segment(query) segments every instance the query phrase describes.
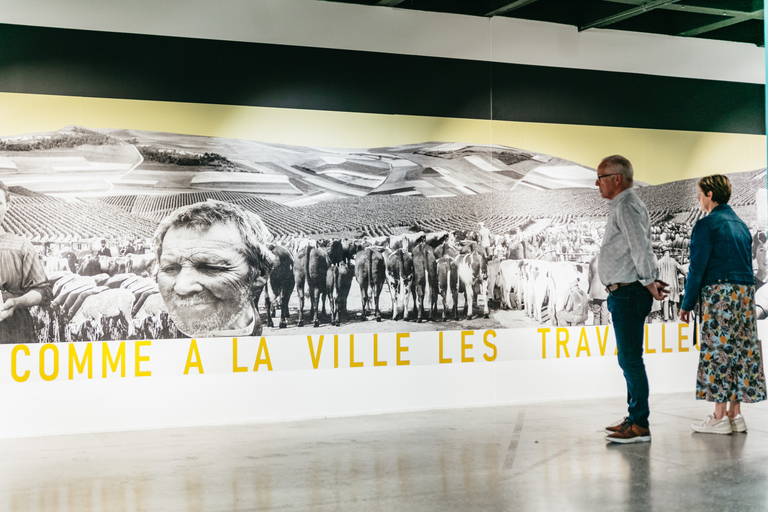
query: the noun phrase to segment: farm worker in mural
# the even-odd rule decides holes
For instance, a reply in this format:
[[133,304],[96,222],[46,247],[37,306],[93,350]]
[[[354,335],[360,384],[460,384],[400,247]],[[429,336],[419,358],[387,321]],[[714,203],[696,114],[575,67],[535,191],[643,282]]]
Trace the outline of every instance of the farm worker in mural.
[[689,272],[680,314],[681,321],[689,324],[691,311],[698,301],[701,306],[701,338],[696,390],[696,399],[715,402],[715,410],[703,422],[691,425],[693,431],[703,433],[728,434],[747,431],[747,426],[740,409],[741,402],[753,403],[765,400],[766,390],[760,342],[757,337],[755,313],[755,289],[752,265],[752,238],[746,225],[727,203],[731,196],[731,180],[721,175],[703,177],[698,184],[698,198],[701,210],[709,214],[696,222],[691,236]]
[[257,287],[263,287],[273,265],[272,255],[264,244],[271,240],[271,235],[259,216],[236,205],[218,201],[208,201],[178,208],[160,223],[154,238],[159,268],[157,279],[160,293],[167,307],[170,317],[181,331],[188,336],[256,336],[261,334],[262,326],[252,298]]
[[623,156],[615,155],[603,159],[597,169],[597,184],[602,197],[610,201],[606,231],[598,258],[598,272],[600,280],[609,291],[607,302],[612,317],[618,352],[618,361],[627,383],[629,415],[617,424],[606,427],[607,441],[622,443],[648,442],[652,439],[649,427],[648,382],[643,359],[644,322],[651,310],[654,298],[660,301],[666,297],[666,284],[658,279],[659,273],[651,242],[651,222],[646,206],[635,193],[633,187],[633,169],[631,163]]
[[669,284],[669,294],[662,303],[662,312],[664,321],[672,321],[677,318],[677,306],[680,300],[680,287],[678,279],[678,274],[685,275],[684,267],[677,262],[670,254],[670,247],[664,246],[663,251],[663,255],[659,262],[659,276],[661,280]]
[[570,291],[563,309],[559,311],[557,315],[560,325],[566,326],[569,325],[581,325],[588,319],[589,301],[587,296],[579,286],[579,281],[577,277],[570,284]]
[[488,258],[492,258],[491,245],[491,234],[489,229],[485,227],[484,222],[478,222],[478,239],[482,248],[484,255]]
[[27,308],[49,302],[51,297],[51,288],[48,282],[38,253],[27,239],[7,232],[3,229],[2,224],[10,202],[10,191],[4,183],[0,182],[0,296],[0,343],[33,343],[38,341],[31,315]]
[[96,255],[99,256],[103,256],[110,257],[112,256],[110,248],[107,245],[106,239],[101,238],[100,242],[100,246],[98,250]]

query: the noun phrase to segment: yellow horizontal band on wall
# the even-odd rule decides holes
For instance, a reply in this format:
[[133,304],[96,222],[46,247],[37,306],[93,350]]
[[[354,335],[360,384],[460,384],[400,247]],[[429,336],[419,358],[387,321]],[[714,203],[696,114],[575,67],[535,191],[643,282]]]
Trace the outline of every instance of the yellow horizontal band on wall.
[[0,93],[0,133],[3,137],[53,131],[69,125],[77,125],[89,128],[117,128],[156,131],[252,140],[293,145],[344,148],[368,148],[434,141],[504,145],[549,154],[595,168],[604,156],[621,153],[634,163],[636,180],[654,184],[718,173],[742,172],[766,167],[766,137],[762,135],[678,131],[426,117],[200,104],[7,93]]

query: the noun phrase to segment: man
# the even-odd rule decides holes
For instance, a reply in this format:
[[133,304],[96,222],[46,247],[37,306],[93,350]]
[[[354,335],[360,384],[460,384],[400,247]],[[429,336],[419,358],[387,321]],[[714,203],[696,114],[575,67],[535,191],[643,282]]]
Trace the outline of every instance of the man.
[[593,314],[593,325],[606,325],[610,323],[609,313],[607,303],[609,292],[600,281],[599,274],[597,271],[597,263],[599,258],[599,254],[591,258],[589,265],[589,294],[590,308]]
[[570,292],[563,309],[557,312],[558,324],[562,326],[575,325],[581,325],[588,319],[589,304],[587,296],[579,286],[578,278],[571,282],[570,287]]
[[135,254],[136,250],[131,239],[126,239],[121,243],[120,252],[120,256],[125,256],[129,254]]
[[256,288],[264,285],[273,265],[272,256],[264,244],[271,240],[271,235],[259,217],[233,204],[216,201],[209,201],[182,207],[174,211],[160,223],[155,236],[155,244],[159,268],[157,280],[160,292],[171,318],[179,329],[188,336],[259,336],[262,330],[261,322],[252,299]]
[[484,226],[484,222],[478,222],[478,239],[484,255],[489,259],[492,257],[491,246],[491,234],[489,229]]
[[101,239],[100,242],[100,247],[97,252],[96,256],[99,257],[103,256],[110,257],[112,256],[111,251],[109,247],[107,247],[106,243],[107,243],[105,239]]
[[661,304],[663,318],[665,322],[674,321],[677,317],[677,308],[680,301],[680,290],[678,274],[686,275],[684,268],[674,259],[670,256],[670,247],[664,246],[662,258],[659,261],[659,276],[661,280],[669,284],[669,291],[668,295]]
[[610,201],[609,212],[605,234],[599,255],[598,272],[601,281],[609,291],[608,308],[612,316],[618,352],[618,360],[627,384],[629,415],[620,423],[606,428],[607,441],[622,443],[648,442],[652,438],[649,428],[648,383],[643,358],[644,322],[652,307],[653,299],[663,300],[667,291],[663,282],[657,280],[658,274],[657,262],[651,246],[650,217],[644,204],[635,193],[633,187],[633,169],[631,163],[623,156],[615,155],[604,158],[598,167],[596,184],[602,197]]

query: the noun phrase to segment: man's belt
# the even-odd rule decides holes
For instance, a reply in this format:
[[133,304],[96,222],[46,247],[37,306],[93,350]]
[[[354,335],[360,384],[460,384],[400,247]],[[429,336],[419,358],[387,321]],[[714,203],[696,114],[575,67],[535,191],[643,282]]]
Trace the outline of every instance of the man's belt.
[[614,291],[615,291],[621,287],[627,286],[633,284],[638,281],[634,281],[636,282],[628,283],[616,283],[606,286],[606,292],[610,293]]

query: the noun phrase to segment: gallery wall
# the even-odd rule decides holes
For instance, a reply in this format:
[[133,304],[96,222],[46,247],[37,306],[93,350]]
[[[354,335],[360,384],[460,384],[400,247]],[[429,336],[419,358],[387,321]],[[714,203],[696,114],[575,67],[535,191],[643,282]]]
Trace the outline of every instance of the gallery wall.
[[[339,4],[312,0],[230,2],[225,9],[207,2],[167,2],[161,7],[132,2],[130,6],[100,5],[96,9],[87,2],[6,2],[0,22],[28,27],[6,27],[2,92],[48,94],[46,98],[4,96],[0,134],[9,135],[55,130],[68,125],[141,129],[328,147],[379,147],[421,140],[456,140],[498,143],[556,155],[589,166],[617,148],[634,162],[641,181],[661,183],[670,175],[689,177],[714,172],[736,159],[739,169],[759,168],[764,157],[750,157],[762,143],[764,121],[761,115],[764,50],[752,45],[601,30],[578,33],[574,27],[500,18],[489,19]],[[61,31],[52,28],[83,29],[93,32]],[[105,102],[105,98],[135,100]],[[607,126],[625,130],[599,130]]]
[[[764,49],[743,44],[598,30],[577,33],[576,28],[508,19],[486,19],[305,0],[221,2],[156,2],[1,2],[0,17],[0,137],[14,137],[51,132],[73,125],[95,130],[127,130],[243,140],[303,147],[366,149],[432,142],[503,146],[559,157],[585,169],[594,168],[603,156],[620,152],[634,161],[637,180],[656,186],[713,173],[752,173],[765,167]],[[5,391],[0,402],[10,418],[0,429],[2,437],[260,421],[624,395],[624,383],[616,362],[612,328],[602,325],[503,328],[469,322],[411,330],[385,326],[375,328],[323,326],[310,334],[270,331],[262,338],[145,340],[0,346],[0,380]],[[646,357],[653,393],[693,391],[697,351],[691,346],[692,328],[674,323],[653,323],[647,328]],[[556,211],[567,214],[571,205],[559,204]]]

